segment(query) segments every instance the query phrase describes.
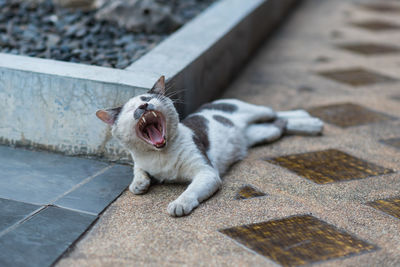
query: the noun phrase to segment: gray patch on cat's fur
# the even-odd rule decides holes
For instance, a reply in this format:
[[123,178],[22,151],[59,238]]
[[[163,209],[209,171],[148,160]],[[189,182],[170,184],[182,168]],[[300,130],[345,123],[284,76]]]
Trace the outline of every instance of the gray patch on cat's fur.
[[153,96],[142,96],[139,98],[143,101],[146,101],[147,102],[154,98]]
[[223,111],[228,113],[232,113],[236,111],[238,108],[236,105],[227,103],[209,103],[202,105],[199,109],[199,111],[208,109],[209,110],[218,110]]
[[194,134],[193,136],[193,140],[196,145],[205,158],[207,162],[211,165],[211,163],[207,155],[207,152],[209,148],[208,129],[208,120],[204,117],[200,115],[195,115],[187,118],[182,121],[183,124],[192,130]]
[[282,131],[283,134],[285,132],[287,124],[287,120],[282,119],[278,119],[276,120],[272,123]]
[[233,122],[229,119],[223,116],[217,115],[213,115],[213,118],[217,121],[225,126],[229,127],[233,127],[234,126]]
[[144,113],[146,111],[143,109],[137,108],[134,113],[134,119],[138,120]]
[[145,109],[148,110],[155,110],[155,106],[152,104],[148,104],[147,108]]
[[[155,108],[153,104],[144,103],[144,104],[140,106],[135,110],[134,114],[134,118],[137,120],[143,115],[145,111],[150,110],[155,110]],[[140,107],[144,105],[146,105],[145,109]]]
[[118,120],[120,113],[122,109],[122,105],[121,107],[111,108],[112,109],[107,109],[107,111],[111,117],[112,119],[112,123],[114,123]]

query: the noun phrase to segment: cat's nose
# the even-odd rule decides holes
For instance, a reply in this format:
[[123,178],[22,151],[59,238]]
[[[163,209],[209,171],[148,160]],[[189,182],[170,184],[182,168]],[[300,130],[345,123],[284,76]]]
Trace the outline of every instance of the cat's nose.
[[145,103],[141,105],[137,108],[144,110],[146,110],[148,106],[148,103]]

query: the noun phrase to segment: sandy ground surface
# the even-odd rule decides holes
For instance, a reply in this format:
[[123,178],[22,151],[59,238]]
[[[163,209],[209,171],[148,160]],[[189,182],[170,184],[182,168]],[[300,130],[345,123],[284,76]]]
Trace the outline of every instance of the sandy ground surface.
[[[400,196],[400,149],[384,144],[379,140],[400,137],[400,81],[354,86],[329,79],[318,74],[319,72],[361,68],[400,80],[400,53],[364,55],[340,49],[339,45],[359,43],[375,43],[395,46],[400,44],[400,29],[373,31],[355,27],[353,23],[376,20],[400,24],[400,11],[393,8],[386,12],[370,10],[358,4],[366,1],[335,0],[331,1],[309,0],[300,5],[288,21],[260,50],[222,97],[235,97],[255,104],[266,105],[278,110],[319,107],[330,104],[353,103],[393,117],[393,119],[344,128],[329,123],[325,125],[323,136],[315,137],[288,136],[275,143],[251,149],[247,158],[233,166],[223,180],[223,188],[213,197],[198,208],[189,216],[182,218],[171,218],[166,211],[166,206],[186,188],[180,185],[160,185],[152,187],[148,195],[136,196],[127,191],[108,208],[93,227],[57,265],[62,266],[94,266],[137,265],[156,266],[162,265],[215,266],[275,266],[279,264],[238,244],[217,230],[246,224],[274,220],[296,215],[309,214],[377,247],[374,251],[317,262],[317,266],[400,266],[400,220],[365,204],[374,200]],[[266,162],[266,158],[327,149],[337,149],[395,172],[368,178],[320,185],[280,166]],[[247,183],[267,194],[263,197],[241,200],[234,199],[241,187]],[[375,1],[381,3],[392,3],[388,1]]]

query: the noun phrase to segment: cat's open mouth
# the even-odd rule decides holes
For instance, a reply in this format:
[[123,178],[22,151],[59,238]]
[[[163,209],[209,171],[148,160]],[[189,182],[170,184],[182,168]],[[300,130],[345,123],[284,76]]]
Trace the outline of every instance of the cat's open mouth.
[[158,148],[163,148],[166,144],[165,131],[166,133],[166,126],[165,119],[162,113],[154,110],[148,110],[141,116],[137,124],[136,128],[136,132],[138,136],[146,142]]

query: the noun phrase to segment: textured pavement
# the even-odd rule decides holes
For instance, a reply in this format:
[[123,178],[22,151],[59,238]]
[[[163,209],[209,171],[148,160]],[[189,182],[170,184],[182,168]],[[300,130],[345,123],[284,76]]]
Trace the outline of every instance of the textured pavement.
[[[324,135],[316,137],[288,136],[275,143],[251,149],[247,158],[233,166],[223,180],[223,189],[185,218],[171,218],[165,209],[186,187],[179,185],[158,185],[151,188],[147,195],[136,196],[127,191],[104,212],[98,221],[62,260],[58,261],[58,266],[112,266],[119,265],[174,266],[178,265],[201,266],[261,266],[298,265],[314,263],[318,266],[400,266],[400,145],[400,95],[400,3],[380,0],[380,6],[365,6],[366,1],[337,0],[333,1],[308,0],[301,4],[288,21],[260,50],[222,97],[235,97],[255,104],[266,105],[278,110],[304,108],[325,120]],[[251,195],[251,188],[259,190],[267,195],[245,199]],[[384,3],[393,3],[396,7],[384,7]],[[247,185],[252,187],[241,192],[242,187]],[[248,227],[237,227],[256,223]]]

